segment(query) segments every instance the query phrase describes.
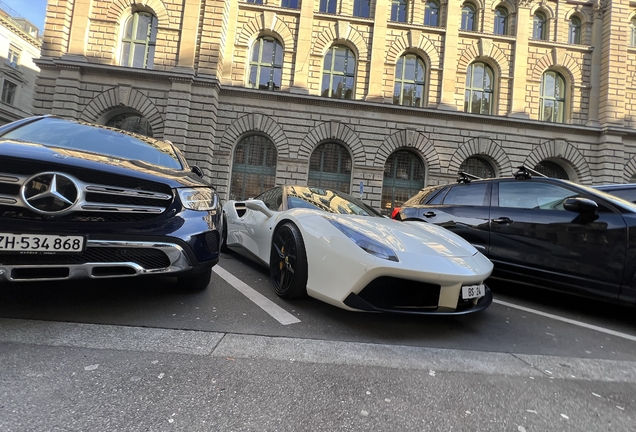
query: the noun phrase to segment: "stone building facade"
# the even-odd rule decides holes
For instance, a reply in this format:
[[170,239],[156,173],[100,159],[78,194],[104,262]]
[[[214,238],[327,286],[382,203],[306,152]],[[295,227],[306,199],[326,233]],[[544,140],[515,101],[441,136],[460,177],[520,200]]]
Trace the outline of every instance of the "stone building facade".
[[8,123],[32,115],[32,103],[34,96],[35,83],[39,70],[33,60],[39,57],[42,42],[37,28],[26,19],[18,17],[16,13],[2,3],[0,7],[0,125]]
[[522,164],[585,184],[631,181],[636,170],[636,70],[636,8],[627,0],[248,0],[49,0],[34,106],[37,113],[47,113],[128,128],[173,142],[183,150],[191,163],[200,166],[224,198],[243,198],[274,184],[293,183],[336,187],[359,194],[374,207],[388,210],[424,185],[452,182],[460,169],[487,175],[509,175]]

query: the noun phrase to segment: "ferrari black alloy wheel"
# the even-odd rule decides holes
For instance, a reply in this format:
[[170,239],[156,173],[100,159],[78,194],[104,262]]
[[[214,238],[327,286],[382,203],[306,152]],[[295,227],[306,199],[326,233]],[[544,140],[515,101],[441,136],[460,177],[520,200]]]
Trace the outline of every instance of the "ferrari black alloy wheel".
[[296,226],[292,223],[286,223],[277,229],[273,236],[270,257],[270,275],[272,283],[278,295],[285,298],[297,298],[306,296],[307,272],[307,258],[304,243],[301,234]]

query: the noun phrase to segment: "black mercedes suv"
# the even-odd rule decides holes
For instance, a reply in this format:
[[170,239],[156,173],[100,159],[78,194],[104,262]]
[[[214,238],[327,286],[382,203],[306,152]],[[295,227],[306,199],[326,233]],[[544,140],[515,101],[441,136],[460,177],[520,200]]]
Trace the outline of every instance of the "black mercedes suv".
[[201,171],[188,165],[180,151],[170,143],[110,128],[49,116],[28,118],[0,127],[0,281],[42,281],[78,278],[104,278],[160,274],[177,276],[180,286],[191,289],[204,289],[210,281],[212,267],[218,262],[222,227],[221,203],[214,189],[200,177]]

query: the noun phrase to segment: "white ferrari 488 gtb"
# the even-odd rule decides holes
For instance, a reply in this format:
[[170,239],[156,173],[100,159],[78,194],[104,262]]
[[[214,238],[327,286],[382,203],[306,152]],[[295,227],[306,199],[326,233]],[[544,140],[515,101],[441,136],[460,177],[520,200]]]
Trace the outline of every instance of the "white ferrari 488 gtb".
[[278,295],[285,298],[295,298],[307,295],[344,309],[362,311],[376,311],[419,314],[463,314],[484,310],[492,301],[492,294],[484,282],[493,269],[492,263],[465,240],[444,228],[421,222],[398,222],[385,217],[356,198],[338,191],[304,186],[280,186],[269,190],[252,199],[241,201],[230,200],[223,206],[226,219],[224,238],[226,247],[269,268],[271,281]]

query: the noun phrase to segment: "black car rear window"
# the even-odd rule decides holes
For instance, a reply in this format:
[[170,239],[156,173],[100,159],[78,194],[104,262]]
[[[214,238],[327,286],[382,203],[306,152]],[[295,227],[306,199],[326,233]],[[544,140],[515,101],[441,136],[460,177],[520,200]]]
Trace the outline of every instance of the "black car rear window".
[[423,204],[431,197],[437,193],[442,187],[440,186],[430,186],[421,190],[417,194],[406,201],[403,205],[407,207],[409,206]]
[[168,168],[181,169],[183,168],[173,148],[170,144],[148,138],[147,140],[105,128],[54,118],[43,118],[12,130],[2,136],[5,139],[11,139],[47,145],[68,149],[91,152],[128,160],[138,160]]
[[479,184],[475,184],[459,185],[452,187],[445,197],[443,203],[445,205],[456,205],[479,206],[485,205],[486,199],[486,195],[488,184],[484,183]]

